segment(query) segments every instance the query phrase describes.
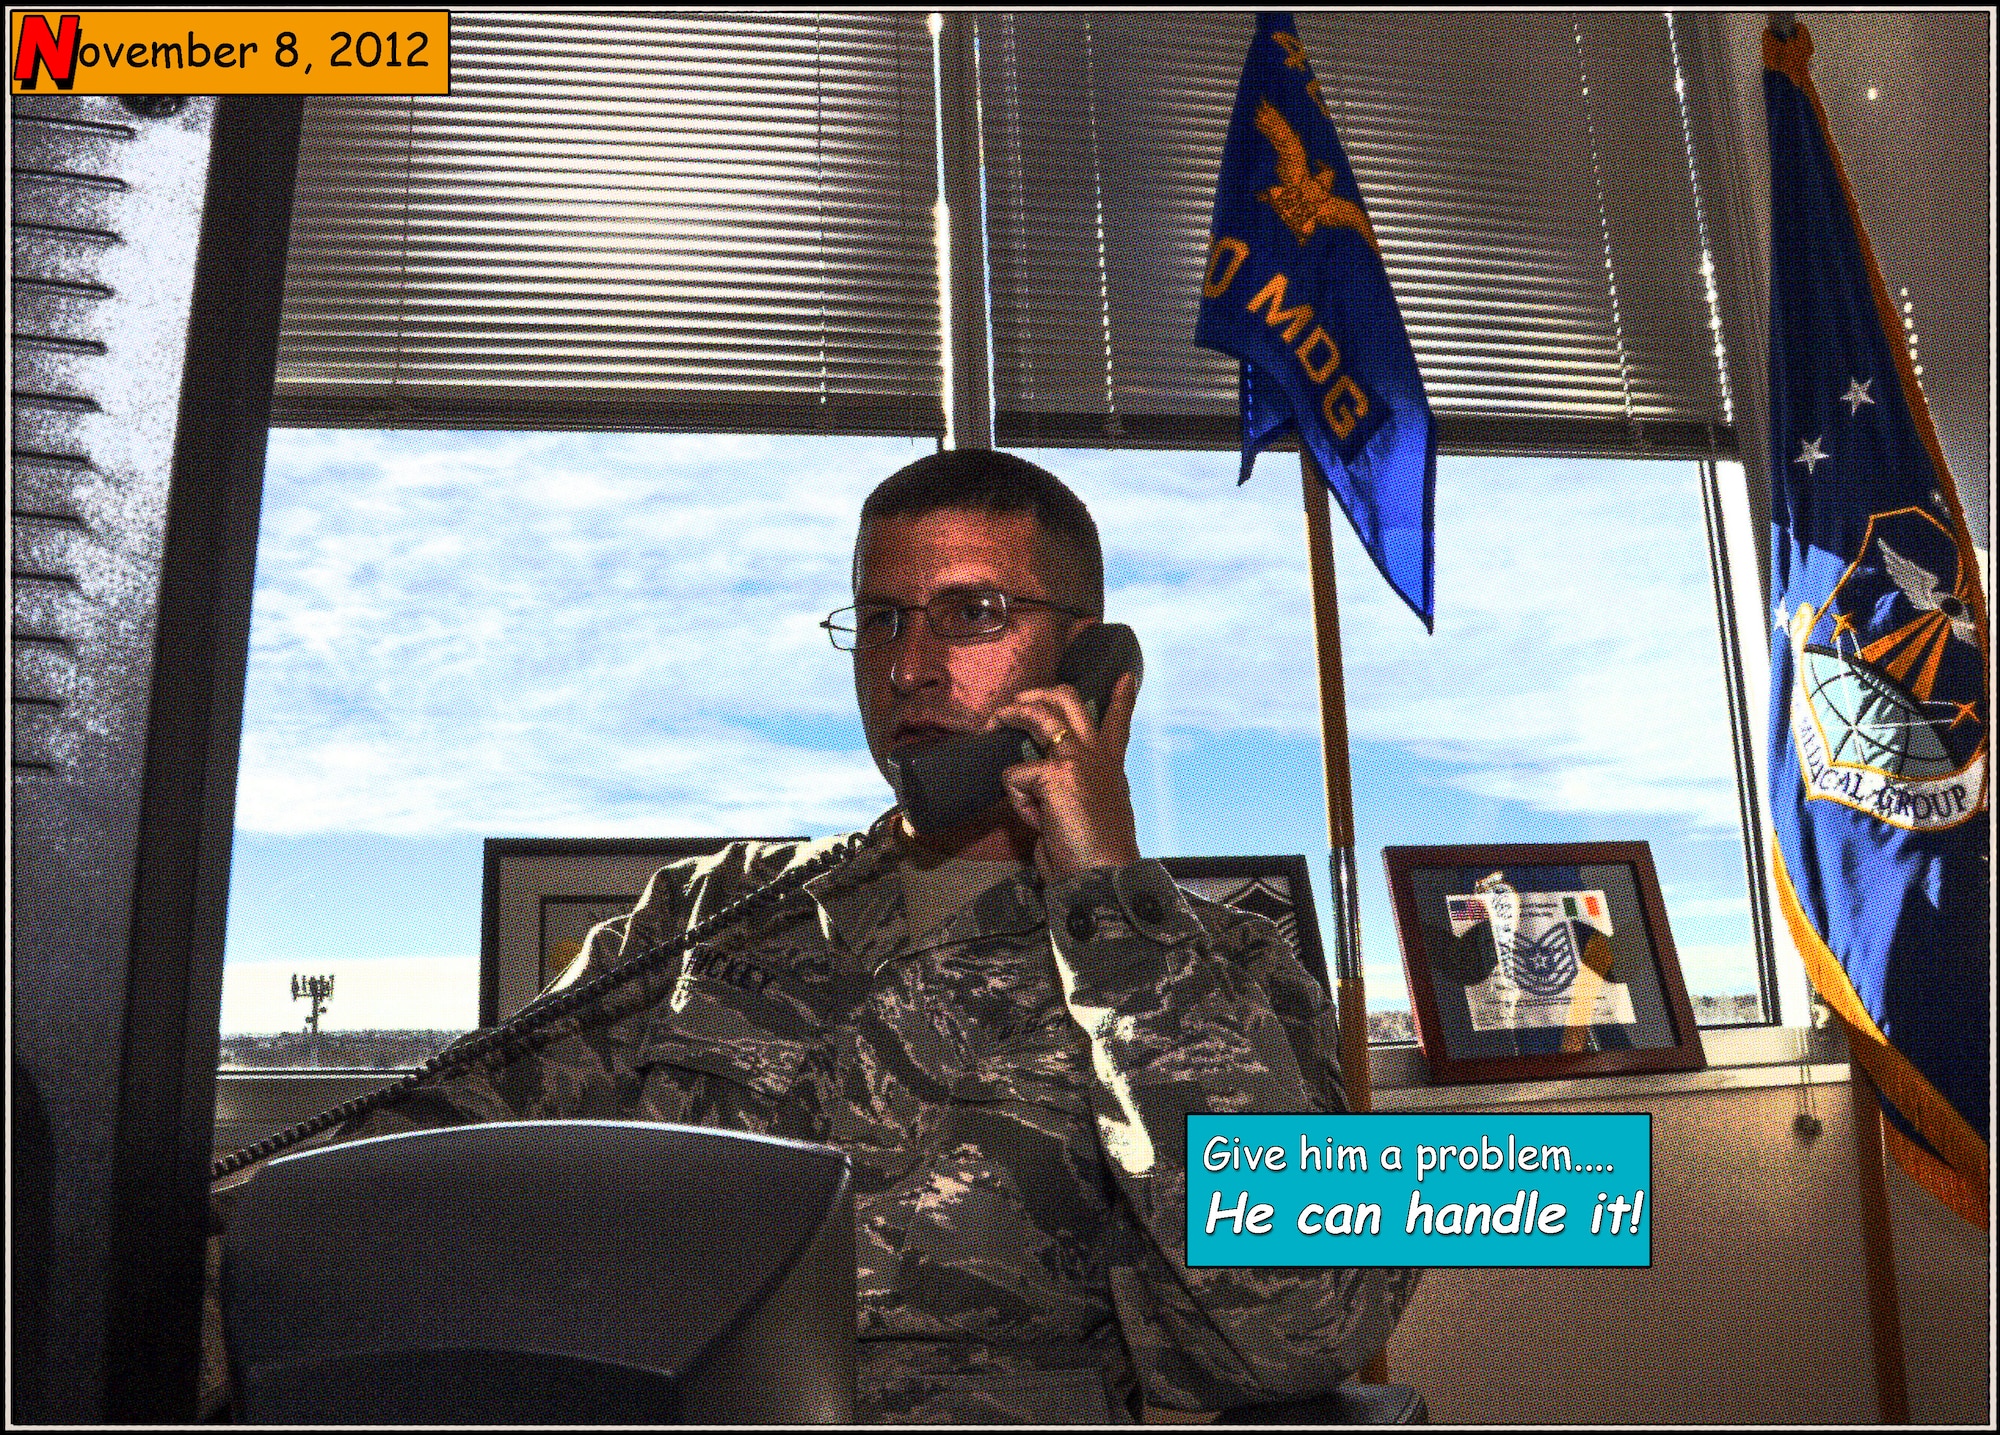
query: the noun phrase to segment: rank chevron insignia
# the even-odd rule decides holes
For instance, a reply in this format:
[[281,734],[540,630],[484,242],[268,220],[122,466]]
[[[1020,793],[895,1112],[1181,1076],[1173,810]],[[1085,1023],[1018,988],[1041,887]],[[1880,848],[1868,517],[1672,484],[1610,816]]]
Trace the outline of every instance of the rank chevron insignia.
[[1335,194],[1336,173],[1330,165],[1311,163],[1304,144],[1282,114],[1267,100],[1261,100],[1253,118],[1256,128],[1270,141],[1276,154],[1275,167],[1279,183],[1258,193],[1258,198],[1272,207],[1300,243],[1305,244],[1319,227],[1355,229],[1378,254],[1380,247],[1366,213],[1358,205]]

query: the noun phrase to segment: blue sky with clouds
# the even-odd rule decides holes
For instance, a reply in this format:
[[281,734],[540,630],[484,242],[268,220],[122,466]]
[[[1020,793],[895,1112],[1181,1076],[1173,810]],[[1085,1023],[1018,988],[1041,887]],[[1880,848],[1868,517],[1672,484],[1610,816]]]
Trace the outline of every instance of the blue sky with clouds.
[[[224,1031],[296,1029],[288,977],[305,969],[343,973],[327,1026],[458,1027],[474,1022],[483,837],[818,833],[861,826],[889,803],[860,737],[848,660],[827,645],[817,619],[846,600],[855,512],[875,481],[932,448],[926,441],[759,437],[278,430],[271,435],[253,617],[224,996]],[[1696,475],[1692,464],[1443,458],[1438,474],[1437,633],[1427,636],[1335,519],[1371,1005],[1408,1006],[1379,857],[1385,844],[1642,838],[1651,841],[1684,969],[1695,992],[1755,990],[1736,799]],[[1297,459],[1272,453],[1239,490],[1232,453],[1065,450],[1031,454],[1070,482],[1095,514],[1106,544],[1109,613],[1139,630],[1148,668],[1127,765],[1147,854],[1305,852],[1326,906],[1324,785]]]

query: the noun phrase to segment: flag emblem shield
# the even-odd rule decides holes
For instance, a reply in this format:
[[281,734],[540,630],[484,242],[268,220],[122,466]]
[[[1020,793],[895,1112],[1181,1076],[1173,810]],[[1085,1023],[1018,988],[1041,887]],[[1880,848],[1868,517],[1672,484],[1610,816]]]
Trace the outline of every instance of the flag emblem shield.
[[1920,507],[1871,514],[1857,556],[1817,611],[1804,604],[1788,623],[1798,687],[1791,721],[1805,797],[1852,806],[1897,827],[1920,831],[1956,826],[1982,811],[1985,788],[1985,725],[1980,719],[1983,662],[1959,548],[1946,524]]

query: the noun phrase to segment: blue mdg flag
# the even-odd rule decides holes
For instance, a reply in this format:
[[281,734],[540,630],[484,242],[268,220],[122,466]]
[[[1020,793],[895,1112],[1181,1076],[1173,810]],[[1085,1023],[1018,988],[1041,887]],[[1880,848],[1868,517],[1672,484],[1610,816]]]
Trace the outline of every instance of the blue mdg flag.
[[1384,577],[1431,628],[1433,619],[1433,508],[1436,432],[1422,382],[1358,189],[1289,15],[1263,14],[1246,61],[1222,158],[1196,341],[1241,361],[1242,482],[1248,480],[1257,452],[1281,436],[1296,434],[1311,454]]
[[1767,32],[1763,40],[1772,191],[1770,380],[1774,590],[1771,773],[1777,883],[1786,917],[1819,993],[1846,1021],[1852,1050],[1881,1093],[1888,1147],[1913,1177],[1981,1227],[1987,1225],[1989,980],[1988,631],[1972,545],[1931,419],[1807,70],[1812,41],[1802,24],[1786,42]]

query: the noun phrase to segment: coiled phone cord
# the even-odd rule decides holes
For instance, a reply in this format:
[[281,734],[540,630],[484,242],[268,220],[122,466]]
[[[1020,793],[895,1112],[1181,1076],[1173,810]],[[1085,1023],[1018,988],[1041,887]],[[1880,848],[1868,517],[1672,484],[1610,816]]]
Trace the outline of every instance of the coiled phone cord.
[[398,1101],[422,1084],[458,1076],[495,1053],[506,1051],[510,1061],[534,1049],[534,1039],[553,1024],[597,1002],[617,988],[647,974],[756,913],[757,909],[792,896],[809,880],[855,857],[874,834],[873,830],[853,836],[742,897],[672,940],[644,951],[573,990],[550,993],[527,1006],[505,1024],[455,1043],[391,1084],[349,1100],[211,1163],[211,1183],[285,1150],[336,1125]]

